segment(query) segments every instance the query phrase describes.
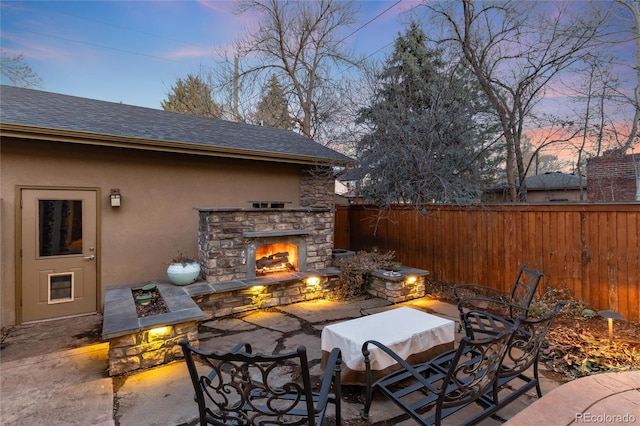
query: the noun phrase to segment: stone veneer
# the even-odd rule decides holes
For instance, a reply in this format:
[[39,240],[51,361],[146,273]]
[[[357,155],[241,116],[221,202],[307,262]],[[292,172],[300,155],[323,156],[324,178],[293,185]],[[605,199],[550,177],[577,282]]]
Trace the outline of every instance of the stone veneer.
[[[325,269],[293,273],[279,274],[275,277],[263,277],[247,280],[238,280],[214,284],[203,281],[184,286],[176,286],[166,283],[158,283],[158,288],[169,309],[169,313],[140,318],[137,317],[133,296],[130,287],[110,288],[106,290],[104,319],[102,338],[110,341],[109,354],[109,375],[118,375],[167,363],[183,357],[178,341],[186,338],[192,346],[199,347],[197,321],[223,317],[247,311],[273,307],[326,297],[337,283],[340,272],[339,268],[331,267]],[[400,266],[394,274],[387,271],[374,271],[372,282],[367,290],[369,294],[387,300],[393,304],[425,296],[425,278],[429,271]],[[317,282],[310,282],[312,277],[317,278]]]
[[[331,268],[324,271],[313,271],[309,273],[281,275],[278,281],[269,280],[262,278],[251,280],[251,285],[241,281],[226,283],[221,286],[204,282],[190,285],[189,291],[195,302],[202,310],[206,318],[217,318],[254,310],[286,305],[315,299],[324,298],[336,283],[339,271]],[[317,283],[309,284],[305,277],[314,277],[319,279]]]
[[181,357],[181,348],[177,343],[185,338],[194,346],[198,347],[197,321],[205,318],[203,312],[194,302],[185,288],[166,283],[157,283],[157,289],[169,312],[145,317],[138,318],[132,290],[142,286],[106,288],[102,335],[103,340],[109,340],[109,374],[113,376],[141,369],[164,364]]
[[372,273],[372,280],[367,289],[367,293],[379,298],[385,299],[394,304],[422,297],[426,294],[425,278],[429,271],[413,268],[400,266],[393,272],[389,271],[377,270]]
[[141,369],[162,365],[183,357],[182,350],[178,343],[183,339],[187,339],[192,346],[199,346],[197,321],[190,321],[183,323],[158,327],[110,339],[109,346],[109,374],[113,376]]
[[330,267],[332,259],[334,211],[330,208],[310,208],[257,209],[253,208],[198,208],[199,216],[198,241],[198,253],[204,278],[208,282],[214,284],[247,279],[247,248],[250,242],[256,239],[291,235],[296,234],[306,242],[306,263],[300,270],[320,270]]
[[300,206],[304,207],[319,208],[326,208],[334,205],[335,201],[335,178],[331,167],[315,166],[301,170],[300,179]]

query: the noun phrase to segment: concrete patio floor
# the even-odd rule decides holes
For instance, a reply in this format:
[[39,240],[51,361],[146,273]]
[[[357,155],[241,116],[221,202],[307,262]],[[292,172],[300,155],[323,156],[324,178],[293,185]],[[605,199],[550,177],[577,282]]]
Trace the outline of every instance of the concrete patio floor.
[[[193,393],[185,364],[181,361],[167,365],[118,377],[109,377],[107,370],[108,343],[100,342],[101,315],[89,316],[13,327],[4,340],[0,352],[0,418],[3,425],[31,425],[36,424],[59,425],[178,425],[196,424],[197,408],[192,399]],[[255,352],[288,351],[300,345],[306,345],[313,373],[320,373],[320,332],[325,325],[401,306],[409,306],[457,321],[455,306],[425,297],[398,305],[392,305],[381,299],[362,299],[346,302],[320,300],[305,302],[203,322],[200,328],[200,346],[205,350],[230,348],[240,341],[250,342]],[[389,424],[414,425],[388,400],[374,400],[370,423],[380,425]],[[538,399],[534,392],[518,399],[482,425],[501,425]],[[359,388],[349,387],[345,391],[351,398],[343,403],[342,416],[346,425],[363,424],[358,417],[362,404],[352,401]],[[455,425],[479,408],[471,406],[444,420],[446,425]],[[558,387],[560,383],[542,374],[542,390],[545,395]]]

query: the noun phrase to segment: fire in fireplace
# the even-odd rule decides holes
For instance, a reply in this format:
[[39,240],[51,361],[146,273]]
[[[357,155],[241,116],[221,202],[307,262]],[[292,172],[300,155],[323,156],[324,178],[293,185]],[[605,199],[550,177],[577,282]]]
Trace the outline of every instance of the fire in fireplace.
[[253,233],[246,233],[246,246],[244,254],[246,261],[246,278],[251,279],[264,276],[307,271],[307,243],[303,235],[307,235],[307,231],[272,231],[264,232],[260,231]]
[[255,263],[256,276],[263,276],[272,273],[298,271],[298,245],[288,242],[265,244],[256,248]]

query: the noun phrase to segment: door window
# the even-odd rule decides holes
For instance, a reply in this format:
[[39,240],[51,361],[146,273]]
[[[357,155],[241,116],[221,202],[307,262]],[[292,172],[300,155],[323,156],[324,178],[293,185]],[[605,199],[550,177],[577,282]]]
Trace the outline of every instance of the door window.
[[83,207],[82,200],[40,200],[39,201],[39,257],[83,254],[82,237],[82,209]]

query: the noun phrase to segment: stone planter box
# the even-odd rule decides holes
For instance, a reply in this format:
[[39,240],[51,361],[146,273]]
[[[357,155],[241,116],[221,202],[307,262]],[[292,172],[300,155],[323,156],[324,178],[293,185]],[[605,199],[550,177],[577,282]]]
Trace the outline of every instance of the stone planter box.
[[333,265],[336,266],[337,262],[342,259],[352,257],[356,255],[355,251],[339,249],[335,249],[333,250],[332,251],[332,257]]
[[185,337],[193,346],[198,347],[197,321],[205,318],[203,312],[195,303],[184,288],[161,282],[157,288],[169,312],[145,317],[138,317],[132,291],[132,287],[106,288],[102,338],[109,341],[109,374],[113,376],[141,369],[164,364],[182,356],[181,349],[178,342]]
[[422,297],[424,296],[426,291],[425,282],[425,277],[429,275],[429,271],[413,268],[400,266],[394,271],[386,271],[380,270],[372,272],[372,281],[367,291],[371,295],[387,300],[392,303],[398,303]]
[[[337,280],[340,271],[336,267],[299,273],[283,274],[277,280],[273,277],[231,281],[216,284],[200,281],[189,285],[177,286],[167,283],[159,283],[157,287],[168,309],[169,313],[138,318],[131,287],[106,288],[102,338],[109,341],[109,375],[113,376],[168,363],[183,356],[178,341],[186,338],[192,346],[199,347],[197,321],[225,316],[241,312],[289,304],[301,301],[323,298]],[[309,277],[319,277],[319,283],[311,285],[306,282]]]

